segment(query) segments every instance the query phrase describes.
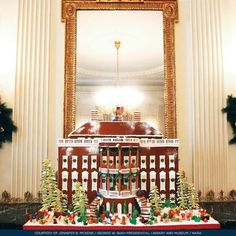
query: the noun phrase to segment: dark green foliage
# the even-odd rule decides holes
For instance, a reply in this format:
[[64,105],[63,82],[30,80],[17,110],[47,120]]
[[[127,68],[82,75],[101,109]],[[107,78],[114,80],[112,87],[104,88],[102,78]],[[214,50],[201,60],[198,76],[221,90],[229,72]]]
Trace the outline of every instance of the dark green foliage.
[[99,218],[99,211],[97,209],[95,212],[96,218]]
[[128,202],[124,201],[123,210],[123,214],[127,214],[127,203]]
[[229,144],[235,144],[236,142],[236,97],[234,97],[231,95],[229,95],[227,99],[227,106],[221,110],[223,111],[221,112],[227,113],[227,120],[230,124],[232,128],[234,137],[229,141]]
[[115,204],[113,200],[111,208],[111,213],[114,214],[115,212]]
[[154,209],[152,207],[150,210],[150,219],[153,220],[156,218],[154,217],[155,215]]
[[152,225],[154,224],[153,220],[149,219],[147,223],[147,224]]
[[130,223],[134,225],[138,224],[137,223],[137,219],[139,215],[139,213],[137,209],[135,208],[134,208],[131,215]]
[[171,208],[176,208],[176,205],[174,203],[170,203],[172,202],[168,199],[166,199],[164,203],[163,203],[161,207],[164,208],[166,207]]
[[105,206],[103,203],[100,207],[100,213],[105,214],[106,211]]
[[151,217],[153,215],[154,217],[155,213],[155,212],[153,208],[152,209],[151,207],[150,212]]
[[12,109],[8,108],[5,103],[1,103],[1,99],[0,101],[0,148],[1,148],[3,143],[7,142],[11,142],[12,140],[12,132],[15,132],[17,129],[17,127],[15,126],[13,121],[11,117],[12,115]]
[[132,217],[133,218],[137,218],[139,215],[139,213],[137,209],[135,207],[132,212],[131,218]]
[[86,214],[86,212],[85,208],[83,208],[80,213],[79,216],[78,220],[76,221],[80,222],[84,222],[83,223],[85,226],[87,222]]
[[131,218],[130,221],[131,224],[136,225],[137,223],[137,219],[135,218]]
[[86,219],[84,220],[83,221],[83,225],[88,225],[88,223]]
[[168,214],[166,213],[164,213],[163,216],[164,219],[168,218]]

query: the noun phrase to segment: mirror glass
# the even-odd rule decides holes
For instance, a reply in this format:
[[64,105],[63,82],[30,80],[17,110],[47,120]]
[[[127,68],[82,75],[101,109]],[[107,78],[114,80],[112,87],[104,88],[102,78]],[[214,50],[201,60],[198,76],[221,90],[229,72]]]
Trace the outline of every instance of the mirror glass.
[[103,11],[91,10],[78,10],[77,15],[76,69],[76,128],[91,120],[91,114],[93,114],[93,119],[104,121],[110,121],[116,119],[117,106],[121,111],[119,120],[133,120],[135,112],[141,115],[141,120],[147,122],[164,133],[165,129],[164,124],[164,60],[163,37],[163,15],[162,11],[115,11],[111,10]]

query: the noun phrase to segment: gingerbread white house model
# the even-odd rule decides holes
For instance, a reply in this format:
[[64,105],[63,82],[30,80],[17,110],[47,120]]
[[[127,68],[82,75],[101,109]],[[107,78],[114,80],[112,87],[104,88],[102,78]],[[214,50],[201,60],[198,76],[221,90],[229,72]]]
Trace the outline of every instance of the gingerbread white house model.
[[[95,201],[97,196],[102,197],[106,210],[109,211],[112,204],[115,204],[115,211],[121,214],[124,204],[127,204],[127,209],[132,213],[132,208],[136,207],[139,202],[145,201],[144,196],[148,197],[149,192],[154,186],[158,187],[160,194],[162,200],[169,199],[174,202],[176,193],[176,173],[178,170],[178,151],[179,141],[176,139],[164,139],[162,134],[145,122],[120,121],[108,122],[91,121],[85,124],[71,133],[68,139],[62,139],[58,140],[58,172],[59,188],[67,195],[68,203],[72,203],[72,197],[78,181],[82,183],[82,187],[87,191],[88,198],[90,202]],[[142,192],[142,200],[137,193],[138,190]]]

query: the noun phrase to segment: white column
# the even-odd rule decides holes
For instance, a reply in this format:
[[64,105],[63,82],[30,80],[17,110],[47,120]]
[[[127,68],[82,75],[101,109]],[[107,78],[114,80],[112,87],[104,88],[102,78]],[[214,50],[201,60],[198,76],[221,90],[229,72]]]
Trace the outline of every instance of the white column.
[[23,197],[25,191],[29,191],[36,195],[39,190],[39,185],[42,160],[47,157],[47,141],[48,119],[48,94],[49,72],[49,47],[50,25],[50,18],[51,0],[19,0],[18,21],[17,52],[15,90],[14,119],[18,129],[17,133],[13,136],[12,169],[11,175],[12,179],[11,186],[11,192],[13,197]]
[[222,114],[221,110],[225,105],[223,67],[222,46],[221,9],[220,0],[191,0],[192,33],[193,53],[193,115],[193,177],[196,188],[202,191],[204,195],[211,189],[217,193],[221,190],[228,191],[228,157],[227,134],[227,128],[226,117]]

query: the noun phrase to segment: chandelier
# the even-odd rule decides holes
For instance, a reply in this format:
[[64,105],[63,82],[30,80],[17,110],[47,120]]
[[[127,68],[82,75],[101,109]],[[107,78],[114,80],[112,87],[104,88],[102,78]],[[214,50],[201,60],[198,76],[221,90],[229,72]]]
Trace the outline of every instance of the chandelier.
[[116,74],[114,86],[110,87],[105,87],[101,90],[96,92],[95,96],[95,100],[96,108],[99,112],[107,115],[109,117],[105,120],[113,120],[117,121],[124,120],[130,120],[130,114],[134,112],[141,103],[143,99],[143,94],[139,91],[132,85],[124,86],[120,78],[120,63],[119,52],[121,45],[121,40],[115,40],[114,43],[116,50]]

